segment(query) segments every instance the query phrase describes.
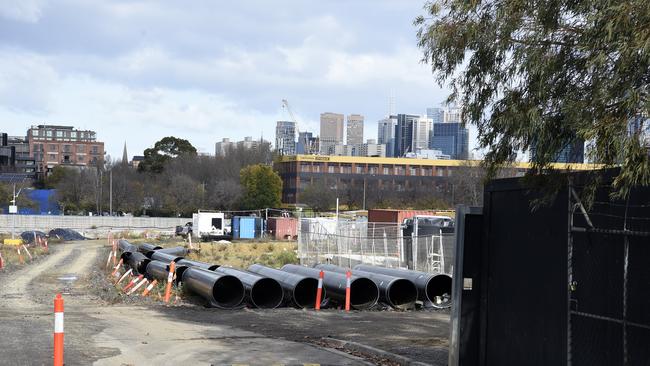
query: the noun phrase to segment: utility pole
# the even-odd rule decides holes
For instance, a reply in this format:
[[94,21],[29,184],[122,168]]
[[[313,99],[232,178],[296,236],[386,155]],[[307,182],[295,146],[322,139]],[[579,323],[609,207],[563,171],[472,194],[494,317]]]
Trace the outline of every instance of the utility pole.
[[364,177],[363,195],[363,201],[362,210],[366,211],[366,190],[367,180],[365,176]]
[[113,190],[112,169],[111,167],[111,169],[109,172],[109,212],[110,216],[113,216],[113,208],[112,204],[113,194],[112,196]]

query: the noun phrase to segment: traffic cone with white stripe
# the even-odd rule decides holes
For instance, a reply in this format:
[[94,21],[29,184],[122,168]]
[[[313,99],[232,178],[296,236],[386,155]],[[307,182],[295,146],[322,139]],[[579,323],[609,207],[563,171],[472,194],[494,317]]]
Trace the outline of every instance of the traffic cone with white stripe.
[[156,280],[155,278],[145,289],[141,295],[142,297],[146,297],[158,282],[157,278]]
[[54,311],[55,315],[54,334],[54,353],[53,351],[54,363],[53,361],[54,366],[64,366],[64,301],[60,293],[55,296],[54,302]]
[[318,285],[316,297],[315,308],[316,311],[320,310],[322,299],[322,291],[324,275],[324,271],[321,270],[319,274]]

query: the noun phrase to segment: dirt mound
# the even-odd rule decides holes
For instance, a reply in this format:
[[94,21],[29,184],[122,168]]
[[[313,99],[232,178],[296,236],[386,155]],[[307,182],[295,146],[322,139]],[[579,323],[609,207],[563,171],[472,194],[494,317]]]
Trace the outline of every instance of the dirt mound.
[[49,234],[50,237],[55,237],[62,240],[67,241],[71,241],[86,240],[88,239],[76,231],[71,229],[58,228],[50,231]]

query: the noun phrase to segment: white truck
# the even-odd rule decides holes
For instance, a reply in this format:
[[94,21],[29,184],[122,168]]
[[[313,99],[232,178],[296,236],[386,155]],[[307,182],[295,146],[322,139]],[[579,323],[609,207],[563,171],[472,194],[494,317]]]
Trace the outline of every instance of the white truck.
[[200,211],[197,213],[193,214],[192,223],[192,232],[193,236],[204,241],[211,240],[232,239],[230,227],[226,226],[226,221],[224,213],[220,212],[204,211]]

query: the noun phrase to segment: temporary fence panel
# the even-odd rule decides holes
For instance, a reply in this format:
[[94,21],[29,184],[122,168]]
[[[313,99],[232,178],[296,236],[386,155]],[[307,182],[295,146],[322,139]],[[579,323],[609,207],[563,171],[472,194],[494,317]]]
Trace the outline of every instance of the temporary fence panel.
[[373,223],[325,218],[314,219],[301,219],[299,223],[298,238],[298,252],[301,263],[305,265],[312,265],[318,263],[330,263],[346,267],[352,267],[357,264],[363,263],[391,268],[407,268],[410,262],[411,268],[427,272],[438,272],[451,273],[454,250],[454,234],[443,234],[404,238],[401,225],[390,223]]

